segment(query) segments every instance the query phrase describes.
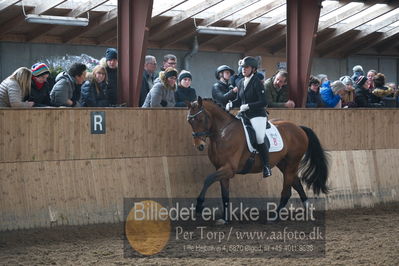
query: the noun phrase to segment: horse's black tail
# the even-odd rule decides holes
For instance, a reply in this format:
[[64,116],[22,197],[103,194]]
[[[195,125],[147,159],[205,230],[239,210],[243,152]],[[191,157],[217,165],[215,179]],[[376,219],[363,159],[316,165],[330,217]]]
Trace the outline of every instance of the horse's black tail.
[[317,196],[322,192],[326,194],[330,191],[326,184],[329,170],[328,155],[323,149],[317,136],[312,129],[308,128],[309,127],[300,126],[305,132],[307,136],[309,141],[308,148],[303,159],[302,158],[301,164],[302,180],[306,183],[308,190],[312,185],[313,191]]

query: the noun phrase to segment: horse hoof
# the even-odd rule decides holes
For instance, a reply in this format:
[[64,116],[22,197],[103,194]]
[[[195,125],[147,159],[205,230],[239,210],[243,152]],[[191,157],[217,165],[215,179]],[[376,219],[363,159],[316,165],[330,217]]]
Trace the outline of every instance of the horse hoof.
[[218,219],[217,221],[216,219],[215,225],[225,225],[228,223],[223,219]]

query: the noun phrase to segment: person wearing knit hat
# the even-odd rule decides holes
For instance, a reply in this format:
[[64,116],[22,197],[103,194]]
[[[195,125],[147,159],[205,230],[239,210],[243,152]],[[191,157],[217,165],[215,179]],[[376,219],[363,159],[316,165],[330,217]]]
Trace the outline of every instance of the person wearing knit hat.
[[372,95],[368,88],[367,79],[367,77],[363,76],[359,76],[359,77],[356,81],[355,97],[355,101],[357,105],[357,107],[381,107],[381,103],[373,103],[372,100]]
[[309,108],[313,108],[324,107],[323,102],[321,98],[320,91],[320,80],[313,76],[310,76],[309,81],[307,96],[306,107]]
[[355,96],[354,93],[355,90],[353,86],[353,80],[348,76],[343,76],[339,79],[345,86],[345,94],[342,95],[342,107],[345,108],[349,108],[356,107],[356,104],[354,100]]
[[178,73],[176,69],[172,67],[168,67],[165,71],[161,71],[159,74],[159,78],[154,81],[155,83],[147,95],[142,108],[159,107],[174,107],[176,102],[175,100],[176,82],[178,75]]
[[49,68],[46,64],[42,63],[37,63],[32,65],[31,69],[32,73],[31,90],[29,95],[28,100],[34,102],[34,107],[45,107],[51,105],[50,96],[51,87],[47,79],[49,78],[50,74]]
[[45,75],[49,75],[50,73],[49,69],[47,65],[43,63],[36,63],[31,67],[32,75],[35,77],[37,77]]
[[345,90],[346,86],[345,85],[342,81],[336,80],[338,81],[334,81],[331,85],[331,89],[333,90],[334,94],[338,94],[342,91]]
[[342,76],[339,80],[345,84],[346,85],[352,85],[353,87],[353,81],[350,76]]
[[118,54],[116,49],[114,48],[109,48],[106,50],[105,57],[107,61],[112,61],[110,60],[116,59],[117,61],[117,56]]
[[177,89],[175,93],[176,107],[187,107],[187,106],[186,102],[190,102],[195,101],[197,97],[196,92],[194,88],[191,88],[192,76],[190,72],[185,70],[182,70],[178,77],[178,85]]
[[367,81],[367,77],[363,76],[359,76],[357,80],[355,81],[356,87],[362,87]]
[[117,104],[118,94],[117,74],[118,66],[118,51],[114,48],[108,48],[105,53],[106,66],[107,76],[108,76],[109,90],[108,92],[109,102],[112,106]]

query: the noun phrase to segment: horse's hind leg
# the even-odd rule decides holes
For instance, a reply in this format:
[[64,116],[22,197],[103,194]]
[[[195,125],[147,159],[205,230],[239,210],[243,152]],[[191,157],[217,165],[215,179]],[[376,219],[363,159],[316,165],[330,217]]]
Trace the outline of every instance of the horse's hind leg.
[[291,189],[291,184],[288,184],[290,183],[286,181],[287,179],[285,173],[284,175],[284,179],[283,188],[281,193],[281,197],[279,205],[277,209],[277,213],[279,213],[281,209],[285,207],[292,194]]
[[293,187],[298,193],[305,208],[307,207],[308,198],[305,192],[300,180],[298,176],[297,175],[294,181]]
[[277,209],[278,214],[280,210],[285,207],[292,194],[291,188],[294,184],[296,182],[294,182],[297,177],[298,165],[300,164],[296,163],[290,162],[287,160],[283,160],[277,165],[282,172],[283,174],[284,179],[283,184],[283,188],[281,193],[281,197],[279,205]]

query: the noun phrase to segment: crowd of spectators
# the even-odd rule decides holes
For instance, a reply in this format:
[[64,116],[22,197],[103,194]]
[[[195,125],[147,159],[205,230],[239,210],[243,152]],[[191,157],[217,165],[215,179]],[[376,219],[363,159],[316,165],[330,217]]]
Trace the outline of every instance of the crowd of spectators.
[[[67,71],[63,71],[54,77],[50,77],[50,68],[45,64],[40,62],[36,63],[29,68],[21,67],[0,83],[0,107],[104,107],[125,106],[118,102],[118,51],[113,48],[108,48],[97,66],[90,73],[85,64],[79,63],[72,64]],[[344,108],[367,107],[395,107],[399,105],[397,85],[393,82],[386,82],[385,75],[372,69],[365,73],[361,65],[355,65],[352,73],[341,77],[337,80],[330,80],[326,74],[318,74],[309,78],[306,108]],[[163,57],[162,65],[158,73],[156,57],[151,55],[146,55],[143,70],[143,74],[140,91],[139,106],[144,108],[155,107],[186,107],[188,102],[194,101],[197,96],[196,90],[190,86],[195,75],[186,70],[178,71],[177,64],[177,57],[172,54],[168,54]],[[238,87],[239,81],[244,78],[239,59],[237,73],[229,65],[220,65],[215,71],[216,81],[210,90],[214,100],[222,106],[236,99],[239,91]],[[287,83],[289,75],[285,70],[279,70],[271,77],[265,80],[263,74],[259,72],[254,73],[262,83],[265,89],[265,96],[268,107],[281,108],[295,108],[295,103],[289,96],[289,91]]]
[[339,78],[339,80],[334,81],[330,81],[327,75],[323,74],[310,77],[307,100],[306,107],[311,108],[319,107],[332,108],[354,108],[359,107],[366,108],[395,107],[399,105],[398,98],[399,92],[395,83],[392,82],[386,83],[386,79],[384,74],[372,69],[365,73],[361,65],[357,65],[352,68],[353,72],[352,76],[346,75]]

